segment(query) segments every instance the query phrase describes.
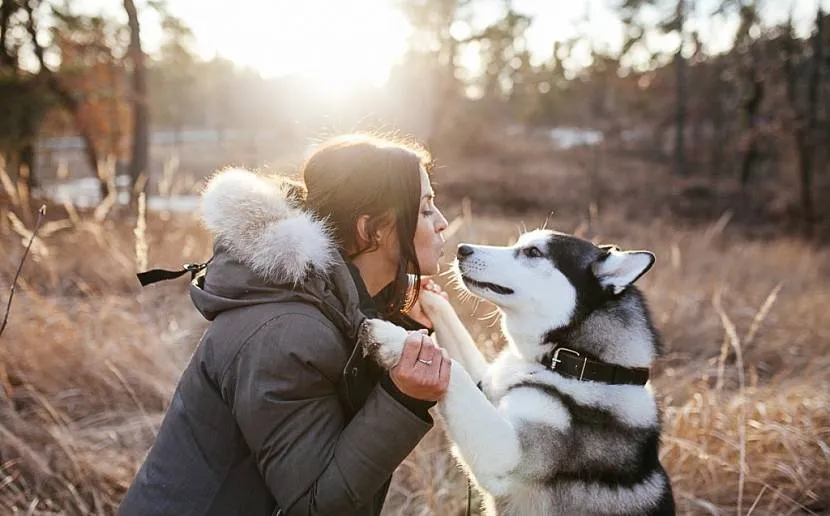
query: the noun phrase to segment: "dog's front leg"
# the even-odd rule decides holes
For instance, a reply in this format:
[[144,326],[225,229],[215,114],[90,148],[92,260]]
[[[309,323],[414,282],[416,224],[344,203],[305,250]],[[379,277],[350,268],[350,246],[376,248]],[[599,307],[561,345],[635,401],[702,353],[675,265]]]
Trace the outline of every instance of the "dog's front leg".
[[402,354],[408,331],[392,323],[379,319],[366,319],[359,328],[357,337],[358,345],[362,347],[363,354],[369,356],[385,369],[391,369],[398,363]]
[[452,358],[461,362],[476,384],[485,377],[488,365],[486,359],[479,350],[471,336],[456,313],[449,301],[434,293],[427,291],[422,291],[420,295],[421,306],[432,322],[438,344],[446,349]]
[[[456,444],[457,450],[480,486],[490,494],[497,495],[508,492],[509,473],[520,463],[521,451],[518,436],[511,423],[500,415],[496,409],[478,388],[472,378],[460,363],[453,359],[448,390],[438,405],[450,437]],[[360,328],[358,340],[364,351],[386,369],[394,367],[399,361],[408,332],[402,328],[388,322],[376,319],[367,319]]]
[[449,387],[443,399],[439,401],[438,406],[450,438],[456,445],[457,451],[479,485],[490,494],[496,496],[504,495],[510,491],[510,474],[521,462],[521,448],[518,435],[511,422],[504,418],[477,387],[474,381],[464,369],[453,364]]

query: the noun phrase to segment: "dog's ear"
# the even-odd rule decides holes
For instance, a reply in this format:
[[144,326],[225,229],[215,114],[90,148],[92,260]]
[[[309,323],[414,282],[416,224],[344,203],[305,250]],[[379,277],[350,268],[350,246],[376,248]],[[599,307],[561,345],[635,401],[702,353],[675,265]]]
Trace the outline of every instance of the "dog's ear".
[[591,266],[592,272],[603,287],[612,289],[615,294],[619,294],[627,287],[632,284],[649,270],[655,262],[655,255],[648,251],[621,251],[615,246],[601,246],[604,252]]

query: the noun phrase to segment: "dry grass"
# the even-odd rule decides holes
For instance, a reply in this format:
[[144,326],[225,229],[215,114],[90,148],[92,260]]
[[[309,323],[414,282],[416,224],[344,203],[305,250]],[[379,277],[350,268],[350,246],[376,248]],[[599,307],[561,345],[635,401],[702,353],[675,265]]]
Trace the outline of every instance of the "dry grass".
[[[795,240],[747,241],[734,236],[717,223],[703,230],[681,230],[661,220],[629,227],[620,214],[593,211],[592,219],[553,217],[549,224],[566,231],[588,232],[599,240],[655,250],[659,264],[641,281],[667,348],[654,380],[664,407],[665,432],[662,458],[672,477],[681,514],[793,514],[830,511],[830,345],[828,253]],[[183,281],[140,290],[133,274],[144,260],[152,266],[172,266],[209,257],[209,240],[191,217],[172,217],[150,212],[141,218],[95,221],[92,214],[77,213],[63,209],[26,264],[2,345],[0,412],[0,513],[57,514],[112,514],[152,440],[176,381],[205,324],[190,306]],[[466,503],[466,484],[447,454],[443,433],[436,428],[397,471],[388,501],[387,514],[459,514]],[[516,236],[522,220],[476,216],[474,211],[450,240],[506,243]],[[485,318],[491,307],[454,300],[483,348],[492,354],[503,345],[496,326]],[[0,291],[4,297],[23,250],[21,235],[0,223]],[[523,219],[531,226],[541,223],[549,214],[541,212]],[[446,207],[451,214],[462,213],[461,205]]]

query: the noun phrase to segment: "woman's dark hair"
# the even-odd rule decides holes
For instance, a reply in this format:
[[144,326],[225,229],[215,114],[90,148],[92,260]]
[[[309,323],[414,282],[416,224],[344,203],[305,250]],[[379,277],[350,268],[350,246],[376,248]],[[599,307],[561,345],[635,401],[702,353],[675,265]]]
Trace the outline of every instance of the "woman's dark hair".
[[[399,245],[400,262],[384,311],[387,316],[410,308],[417,298],[420,281],[420,269],[413,241],[417,226],[421,196],[421,169],[431,172],[432,158],[426,149],[415,143],[390,138],[358,133],[333,138],[320,145],[305,162],[302,168],[302,178],[307,191],[304,205],[319,216],[325,218],[339,246],[349,252],[349,259],[378,248],[379,243],[374,240],[377,229],[394,221]],[[358,219],[368,214],[366,231],[372,241],[362,246],[357,231]],[[416,276],[415,288],[410,290],[408,272]]]

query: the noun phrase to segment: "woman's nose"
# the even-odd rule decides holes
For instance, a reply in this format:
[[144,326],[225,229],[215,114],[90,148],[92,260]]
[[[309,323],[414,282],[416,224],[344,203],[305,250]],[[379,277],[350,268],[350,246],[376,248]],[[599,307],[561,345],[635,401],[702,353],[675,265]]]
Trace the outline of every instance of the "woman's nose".
[[441,212],[439,210],[439,220],[436,226],[436,232],[440,233],[447,229],[449,224],[447,220]]

